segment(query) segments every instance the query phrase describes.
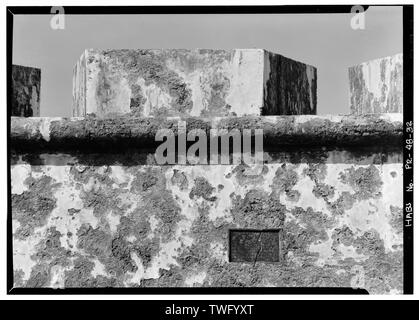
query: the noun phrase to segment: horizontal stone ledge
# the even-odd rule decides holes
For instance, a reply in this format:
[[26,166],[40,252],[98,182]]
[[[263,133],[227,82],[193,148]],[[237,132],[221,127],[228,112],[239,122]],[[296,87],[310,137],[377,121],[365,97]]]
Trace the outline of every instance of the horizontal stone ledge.
[[210,129],[237,129],[241,131],[245,129],[263,129],[264,141],[264,146],[279,148],[285,146],[291,147],[352,146],[389,146],[402,147],[402,135],[403,131],[402,114],[369,114],[371,115],[319,116],[309,115],[297,116],[257,116],[206,118],[135,118],[125,117],[98,119],[93,117],[79,118],[55,118],[39,117],[29,118],[11,117],[10,141],[12,149],[52,149],[83,150],[87,151],[100,149],[106,152],[129,147],[144,148],[162,143],[154,139],[159,129],[170,129],[177,135],[179,120],[185,121],[187,131],[195,129],[203,129],[209,138]]

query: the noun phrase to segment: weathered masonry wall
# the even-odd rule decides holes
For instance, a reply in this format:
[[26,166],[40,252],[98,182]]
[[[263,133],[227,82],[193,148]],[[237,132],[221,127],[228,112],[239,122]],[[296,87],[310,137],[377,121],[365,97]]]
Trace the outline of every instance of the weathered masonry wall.
[[[241,117],[208,119],[186,118],[187,128],[264,128],[265,163],[259,172],[244,165],[156,165],[153,156],[154,133],[160,128],[176,128],[177,119],[133,118],[98,119],[94,118],[12,118],[11,127],[12,157],[11,161],[14,283],[15,287],[183,287],[187,286],[272,287],[360,287],[377,294],[403,292],[402,191],[402,114],[360,116],[325,116]],[[229,234],[232,229],[278,229],[279,255],[277,262],[229,262]]]
[[382,113],[386,113],[403,112],[403,54],[396,55],[369,61],[349,68],[350,98],[350,109],[353,114]]
[[316,114],[317,100],[317,73],[316,68],[261,49],[214,50],[204,49],[188,50],[184,49],[126,50],[101,50],[89,49],[84,52],[74,68],[73,87],[73,116],[94,115],[98,117],[109,117],[126,114],[145,117],[156,116],[219,116]]
[[41,69],[17,65],[12,65],[12,86],[13,92],[10,116],[30,117],[33,116],[40,116],[40,98],[41,76]]

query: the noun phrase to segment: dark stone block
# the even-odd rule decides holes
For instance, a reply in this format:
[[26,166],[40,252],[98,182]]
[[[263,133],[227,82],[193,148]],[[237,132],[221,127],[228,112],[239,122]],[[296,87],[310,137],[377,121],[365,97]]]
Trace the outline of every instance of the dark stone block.
[[279,230],[230,230],[230,262],[280,262]]
[[12,84],[13,92],[11,110],[11,116],[25,117],[40,116],[40,93],[41,69],[17,65],[12,65]]
[[262,110],[262,115],[315,115],[317,111],[317,69],[313,67],[277,54],[267,52],[268,65],[270,70],[265,83],[264,106]]

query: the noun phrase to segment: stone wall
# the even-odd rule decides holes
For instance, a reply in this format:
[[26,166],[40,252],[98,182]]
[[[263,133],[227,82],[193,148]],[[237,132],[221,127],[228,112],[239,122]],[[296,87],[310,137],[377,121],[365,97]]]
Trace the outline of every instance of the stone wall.
[[[402,56],[373,61],[349,69],[352,116],[317,116],[317,68],[261,49],[207,50],[164,49],[160,50],[90,50],[84,52],[74,68],[73,91],[73,118],[11,118],[11,191],[14,286],[29,288],[166,287],[317,287],[362,288],[373,294],[403,293],[403,237],[402,82]],[[156,158],[156,134],[161,129],[170,129],[177,140],[184,136],[183,125],[186,131],[201,129],[211,142],[211,129],[233,131],[263,129],[263,163],[249,166],[244,162],[224,164],[195,164],[188,157],[188,162],[162,165]],[[231,160],[242,153],[229,151]]]
[[[193,286],[216,287],[360,287],[377,294],[403,292],[402,181],[402,114],[362,116],[289,116],[279,117],[187,118],[187,128],[264,128],[264,163],[261,170],[255,171],[245,165],[156,165],[154,158],[154,133],[160,128],[176,128],[177,119],[170,118],[119,118],[102,120],[94,118],[12,118],[11,127],[12,160],[11,165],[14,287],[183,287]],[[279,254],[276,262],[259,261],[230,262],[230,232],[237,229],[270,230],[277,232]],[[260,245],[259,251],[270,250]]]

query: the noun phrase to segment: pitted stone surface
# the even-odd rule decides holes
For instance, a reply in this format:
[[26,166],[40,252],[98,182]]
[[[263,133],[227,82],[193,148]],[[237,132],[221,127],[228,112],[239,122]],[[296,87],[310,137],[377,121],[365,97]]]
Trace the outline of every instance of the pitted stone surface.
[[286,146],[290,147],[309,146],[350,146],[358,148],[362,146],[400,146],[403,138],[403,129],[402,114],[379,114],[355,116],[266,116],[203,118],[190,117],[182,118],[144,118],[122,117],[112,119],[82,118],[11,118],[11,142],[14,148],[31,149],[36,145],[36,149],[83,149],[87,150],[100,149],[108,151],[133,147],[143,151],[146,146],[155,146],[155,136],[159,129],[170,129],[177,135],[179,121],[185,121],[187,130],[199,129],[206,132],[207,137],[210,137],[210,129],[225,129],[229,131],[236,129],[242,132],[245,129],[263,129],[264,141],[264,146]]
[[350,109],[353,114],[382,113],[401,113],[403,110],[403,53],[392,56],[365,62],[359,65],[349,68],[350,94]]
[[[388,161],[391,157],[379,152],[380,163],[374,163],[369,155],[353,154],[347,162],[336,162],[336,158],[350,157],[348,151],[326,152],[314,162],[307,162],[303,151],[292,153],[264,166],[258,174],[245,172],[242,165],[187,166],[183,165],[161,166],[127,163],[122,152],[103,161],[103,155],[46,153],[13,154],[11,165],[12,199],[23,200],[12,204],[14,286],[19,287],[182,287],[186,286],[225,287],[259,286],[278,287],[296,286],[307,287],[362,287],[375,294],[401,293],[403,288],[403,256],[402,211],[403,161]],[[233,229],[281,229],[280,262],[230,263],[228,254],[229,232]],[[128,154],[128,158],[136,158],[137,154]]]
[[99,50],[89,49],[84,52],[74,68],[73,83],[73,116],[94,115],[98,117],[111,117],[115,115],[129,114],[135,116],[201,116],[206,117],[221,116],[315,114],[317,101],[317,70],[312,66],[260,49],[209,50],[205,49],[188,50],[184,49],[139,50]]

